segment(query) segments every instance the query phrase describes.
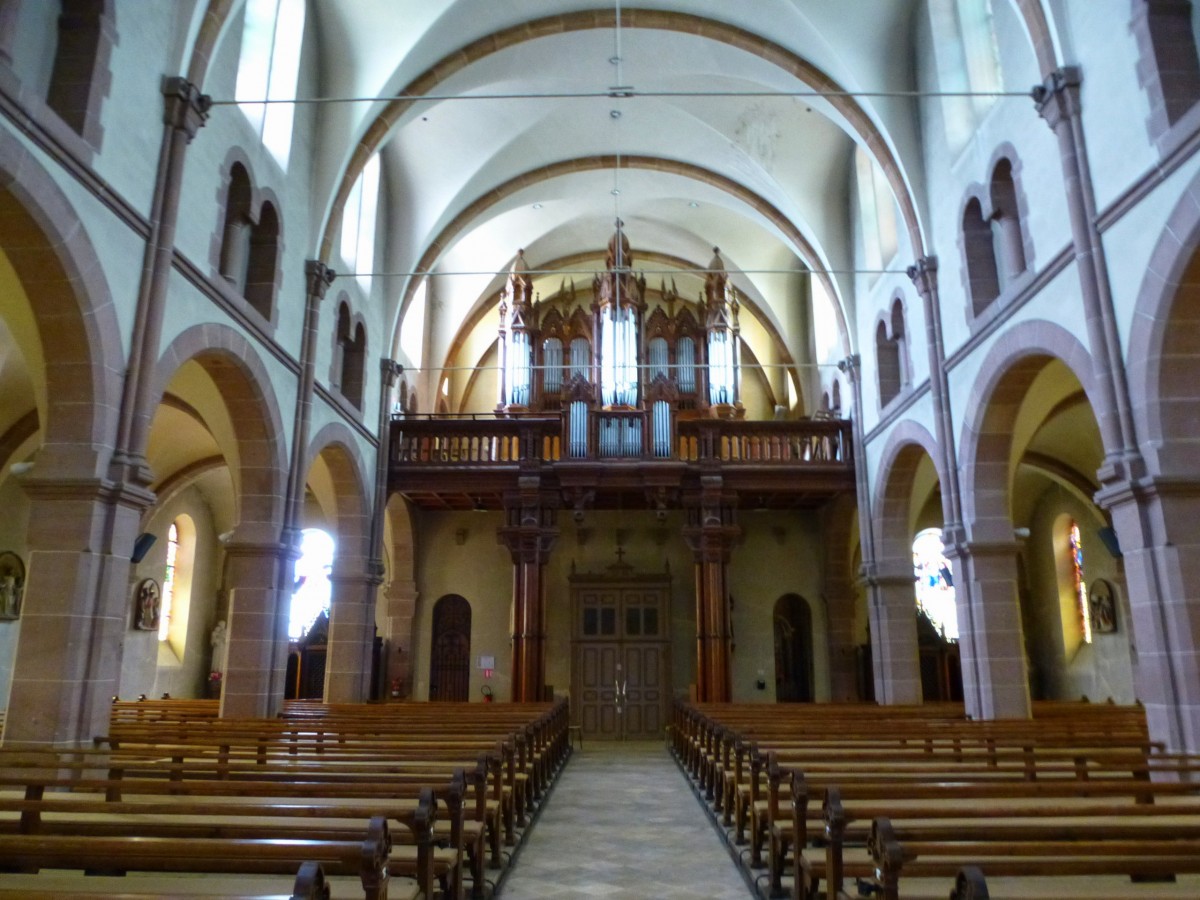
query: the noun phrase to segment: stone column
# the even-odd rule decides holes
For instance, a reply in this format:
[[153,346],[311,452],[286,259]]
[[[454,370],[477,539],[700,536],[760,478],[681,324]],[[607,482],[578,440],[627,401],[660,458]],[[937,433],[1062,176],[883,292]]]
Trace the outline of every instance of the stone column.
[[411,697],[414,680],[413,663],[413,619],[419,595],[415,582],[408,580],[403,581],[394,579],[387,586],[385,594],[387,609],[388,656],[386,665],[388,690],[394,682],[398,685],[401,700]]
[[1078,67],[1064,67],[1050,73],[1043,84],[1035,87],[1032,93],[1038,112],[1052,128],[1058,141],[1077,269],[1085,315],[1088,343],[1101,400],[1098,423],[1108,453],[1100,471],[1101,483],[1141,473],[1143,468],[1137,448],[1130,400],[1103,243],[1096,220],[1097,210],[1082,122],[1080,99],[1081,72]]
[[147,485],[153,480],[145,461],[146,441],[154,411],[155,368],[159,354],[163,317],[173,264],[174,242],[187,146],[206,120],[212,99],[182,77],[163,78],[161,91],[164,97],[164,128],[149,221],[150,231],[145,250],[129,356],[122,396],[119,429],[114,463],[125,466],[131,473],[126,476]]
[[[372,574],[361,571],[338,572],[337,565],[331,579],[331,614],[328,639],[324,699],[328,702],[362,703],[370,698],[373,651],[375,632],[375,596],[380,580]],[[358,568],[357,564],[350,564],[350,570]]]
[[[959,583],[967,582],[967,619],[971,624],[972,641],[959,643],[962,656],[965,693],[968,670],[978,683],[976,688],[981,706],[977,714],[979,718],[1029,718],[1031,709],[1021,615],[1017,587],[1017,556],[1021,547],[1016,541],[1002,542],[968,541],[959,548],[960,574],[956,586],[956,600]],[[965,605],[959,600],[958,607],[962,611]]]
[[1136,684],[1138,697],[1145,706],[1151,738],[1164,741],[1168,752],[1200,753],[1200,551],[1200,531],[1196,511],[1200,506],[1200,482],[1158,477],[1106,488],[1096,498],[1111,511],[1120,542],[1132,613],[1132,632],[1136,641]]
[[306,466],[312,404],[315,381],[315,366],[316,344],[319,327],[319,309],[328,287],[336,276],[336,272],[318,260],[307,260],[305,264],[306,299],[299,362],[299,382],[293,421],[292,449],[284,511],[284,525],[285,543],[296,543],[307,473]]
[[920,673],[913,570],[880,572],[872,565],[864,574],[868,588],[872,659],[876,701],[883,704],[919,704],[923,699]]
[[129,589],[130,556],[142,513],[154,500],[148,491],[99,479],[35,471],[21,479],[31,501],[26,580],[21,601],[19,629],[4,735],[4,746],[80,746],[108,728],[112,697],[118,690],[124,639],[131,622],[133,601]]
[[963,574],[961,557],[966,535],[953,417],[949,397],[949,383],[945,363],[946,356],[942,329],[937,257],[927,256],[919,259],[906,270],[923,301],[935,431],[941,457],[939,461],[943,507],[943,541],[957,576],[955,582],[955,598],[960,634],[960,650],[965,710],[972,717],[984,718],[984,709],[992,705],[980,695],[981,684],[991,683],[973,670],[977,657],[975,647],[977,622],[973,619],[971,597],[972,583]]
[[[221,717],[273,717],[281,709],[284,695],[288,642],[287,630],[291,597],[291,581],[298,550],[286,544],[239,543],[235,540],[225,546],[225,584],[229,586],[229,639],[220,713]],[[281,588],[286,578],[289,587]]]
[[542,571],[558,536],[554,497],[541,494],[539,477],[521,476],[518,494],[505,498],[506,524],[498,531],[498,538],[509,550],[513,563],[514,632],[513,637],[512,700],[518,702],[541,701],[545,682],[545,614]]
[[697,621],[697,700],[701,702],[728,702],[731,698],[731,646],[732,640],[727,579],[727,570],[733,544],[741,535],[741,528],[734,522],[733,499],[724,494],[720,475],[701,476],[701,494],[696,505],[689,509],[689,523],[682,533],[695,558]]

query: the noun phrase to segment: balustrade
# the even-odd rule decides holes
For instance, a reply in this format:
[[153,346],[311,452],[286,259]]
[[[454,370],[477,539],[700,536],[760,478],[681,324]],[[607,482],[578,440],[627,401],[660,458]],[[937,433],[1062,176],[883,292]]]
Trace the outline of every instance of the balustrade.
[[851,466],[849,422],[842,420],[761,421],[698,419],[673,422],[674,438],[668,442],[658,433],[663,423],[650,430],[650,418],[645,410],[585,410],[587,428],[571,417],[398,417],[392,420],[391,459],[393,466],[500,466],[531,462],[556,462],[564,458],[563,447],[570,447],[569,460],[625,459],[712,462],[733,465],[799,466],[819,464]]

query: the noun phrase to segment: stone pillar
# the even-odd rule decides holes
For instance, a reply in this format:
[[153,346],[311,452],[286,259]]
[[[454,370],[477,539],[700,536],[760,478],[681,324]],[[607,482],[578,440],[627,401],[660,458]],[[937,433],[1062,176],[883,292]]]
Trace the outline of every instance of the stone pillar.
[[864,573],[868,588],[872,658],[876,701],[883,704],[920,704],[923,699],[919,662],[919,652],[913,570],[879,572],[872,566]]
[[734,499],[724,494],[720,475],[701,476],[701,493],[696,505],[689,508],[689,523],[682,533],[695,558],[697,629],[696,699],[700,702],[727,702],[731,700],[731,647],[732,639],[727,581],[727,570],[733,544],[741,535],[741,530],[734,520]]
[[[220,712],[221,717],[273,717],[280,711],[284,695],[288,642],[287,629],[292,592],[290,588],[298,550],[290,545],[239,543],[235,540],[225,547],[225,584],[229,586],[229,638]],[[280,587],[287,579],[288,589]]]
[[972,615],[972,583],[963,573],[962,549],[966,536],[962,499],[963,487],[960,482],[954,424],[949,398],[949,389],[937,275],[938,265],[936,256],[920,257],[907,271],[923,301],[935,429],[940,452],[939,473],[942,477],[943,524],[943,541],[956,573],[955,598],[960,634],[960,654],[965,709],[969,716],[986,719],[985,710],[994,704],[980,695],[981,685],[991,682],[972,669],[978,657],[975,648],[977,624]]
[[1035,87],[1032,93],[1038,112],[1049,124],[1058,140],[1076,263],[1085,315],[1088,345],[1101,398],[1098,421],[1107,455],[1100,472],[1102,483],[1144,471],[1137,448],[1130,400],[1103,243],[1096,220],[1097,210],[1082,122],[1080,99],[1081,71],[1076,67],[1064,67],[1050,73],[1043,84]]
[[414,682],[413,659],[413,619],[419,595],[415,582],[408,580],[394,580],[386,587],[388,654],[386,666],[388,691],[394,683],[398,686],[399,697],[394,699],[405,699],[411,696]]
[[100,479],[59,475],[37,470],[21,479],[31,500],[26,581],[21,606],[20,631],[16,649],[4,736],[4,746],[89,746],[92,736],[107,731],[112,699],[118,690],[124,640],[131,623],[133,601],[129,588],[130,557],[143,512],[154,501],[150,492]]
[[336,275],[334,271],[318,260],[307,260],[305,264],[306,299],[299,362],[299,382],[293,424],[292,449],[284,511],[285,542],[295,542],[302,508],[307,471],[306,466],[312,404],[315,381],[315,366],[316,344],[319,327],[319,306]]
[[1136,693],[1145,707],[1151,738],[1165,742],[1168,752],[1200,753],[1200,560],[1200,484],[1194,480],[1146,478],[1135,483],[1106,487],[1096,498],[1111,511],[1120,542],[1132,614],[1132,631],[1136,644]]
[[976,688],[981,705],[977,714],[980,719],[1028,718],[1031,714],[1025,647],[1017,586],[1017,556],[1021,546],[1014,541],[1006,542],[969,541],[959,548],[960,574],[955,586],[967,581],[967,618],[960,617],[965,605],[959,600],[960,626],[968,622],[972,640],[960,642],[965,693],[968,671],[977,682]]
[[336,571],[331,577],[331,614],[328,638],[324,699],[328,702],[358,703],[367,701],[370,697],[375,624],[375,595],[380,581],[373,574],[360,571],[343,573]]
[[[377,412],[377,435],[376,460],[369,532],[367,543],[368,558],[362,583],[362,601],[366,607],[364,614],[371,625],[372,641],[367,650],[366,660],[373,659],[373,627],[379,590],[385,575],[383,550],[384,530],[388,493],[388,477],[390,454],[390,420],[391,398],[397,380],[403,371],[403,367],[389,358],[382,358],[380,362],[381,382]],[[382,697],[387,695],[391,682],[397,675],[391,674],[391,651],[385,646],[387,653],[382,666],[386,681],[381,687]],[[368,699],[370,695],[370,669],[368,664],[365,690],[360,699]],[[411,612],[407,631],[411,634]],[[404,683],[411,685],[407,677]]]
[[145,462],[146,441],[154,411],[155,368],[159,353],[163,318],[169,282],[173,267],[174,242],[187,146],[206,120],[212,99],[182,77],[163,78],[161,89],[164,97],[164,129],[149,220],[150,232],[146,245],[128,362],[122,396],[119,429],[114,462],[125,466],[140,483],[148,485],[152,479]]
[[514,566],[513,580],[514,622],[512,669],[512,700],[518,702],[542,701],[545,678],[545,611],[542,573],[544,565],[557,539],[555,496],[542,494],[538,477],[521,476],[518,494],[505,498],[506,524],[498,531],[498,538],[510,552]]

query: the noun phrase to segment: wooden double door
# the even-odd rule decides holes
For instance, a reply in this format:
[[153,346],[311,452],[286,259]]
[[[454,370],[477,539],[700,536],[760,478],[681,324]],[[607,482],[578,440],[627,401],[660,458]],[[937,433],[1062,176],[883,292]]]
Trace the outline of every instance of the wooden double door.
[[669,580],[663,576],[652,576],[630,580],[572,579],[574,627],[573,644],[572,704],[584,737],[613,740],[662,738],[671,696],[669,648]]

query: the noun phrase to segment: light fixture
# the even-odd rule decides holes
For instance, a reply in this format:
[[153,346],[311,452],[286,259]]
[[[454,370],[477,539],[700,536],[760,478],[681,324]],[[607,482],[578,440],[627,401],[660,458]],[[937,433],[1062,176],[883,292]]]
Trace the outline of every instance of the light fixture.
[[540,203],[536,203],[532,204],[532,208],[536,210],[541,209],[543,208],[543,204],[539,202]]
[[698,208],[699,204],[695,201],[690,201],[688,204],[689,208]]
[[473,511],[477,513],[483,513],[487,512],[486,508],[483,503],[482,498],[478,497],[474,499]]

